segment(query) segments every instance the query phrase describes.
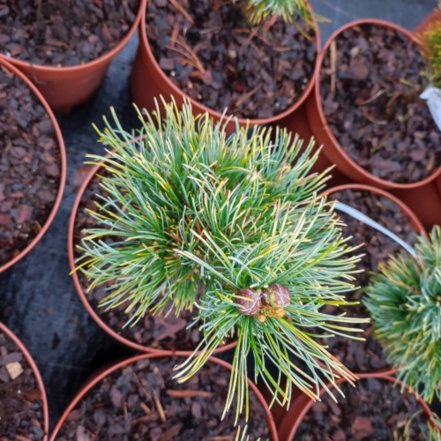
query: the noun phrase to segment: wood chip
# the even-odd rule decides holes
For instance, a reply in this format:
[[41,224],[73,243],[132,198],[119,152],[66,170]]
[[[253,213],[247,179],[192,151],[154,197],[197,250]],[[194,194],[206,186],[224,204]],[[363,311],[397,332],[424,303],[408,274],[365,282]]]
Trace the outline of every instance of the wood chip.
[[24,371],[22,365],[18,362],[14,362],[10,363],[5,366],[8,372],[11,379],[14,380],[20,376]]

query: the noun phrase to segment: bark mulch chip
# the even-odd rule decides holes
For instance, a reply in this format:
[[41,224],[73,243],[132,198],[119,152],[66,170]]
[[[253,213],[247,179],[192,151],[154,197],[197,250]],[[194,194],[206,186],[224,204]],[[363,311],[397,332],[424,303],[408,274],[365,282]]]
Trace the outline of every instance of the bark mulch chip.
[[422,412],[422,408],[413,395],[400,392],[400,388],[395,386],[391,382],[374,379],[365,379],[357,382],[355,388],[346,382],[342,387],[345,398],[338,396],[338,404],[335,403],[329,395],[325,395],[322,401],[314,404],[303,420],[294,438],[295,441],[390,441],[394,439],[394,433],[403,435],[404,425],[410,421],[410,441],[425,441],[426,439],[421,427],[426,424],[426,417]]
[[23,354],[13,341],[7,336],[0,331],[0,441],[25,440],[35,441],[44,439],[44,420],[41,393],[33,371],[26,360]]
[[[343,229],[345,237],[352,236],[350,246],[365,244],[354,253],[364,255],[357,267],[365,271],[357,276],[357,283],[361,288],[347,295],[350,301],[360,301],[363,297],[363,289],[369,284],[370,272],[376,271],[379,263],[385,262],[392,256],[402,250],[400,246],[383,234],[345,214],[338,213],[346,225]],[[410,225],[409,217],[401,211],[400,207],[392,201],[382,196],[378,196],[366,191],[352,190],[345,190],[330,195],[331,199],[347,204],[365,214],[392,231],[408,243],[413,244],[416,238],[415,230]],[[365,330],[359,336],[364,337],[366,341],[357,341],[337,336],[326,340],[330,352],[341,360],[345,366],[357,373],[377,371],[389,367],[385,361],[381,345],[374,339],[372,326],[369,324],[360,326]],[[343,308],[348,317],[369,317],[368,310],[360,303],[359,305]],[[335,309],[330,307],[327,312],[332,313]]]
[[239,5],[221,0],[187,0],[173,1],[153,0],[148,2],[147,21],[147,34],[155,57],[163,71],[183,92],[212,109],[222,113],[226,107],[229,113],[242,117],[253,118],[266,118],[281,113],[296,102],[300,97],[314,70],[316,57],[316,50],[313,36],[315,32],[299,19],[294,24],[285,22],[280,18],[271,18],[259,25],[251,26],[245,18]]
[[114,48],[128,32],[136,18],[139,5],[139,0],[19,0],[14,1],[6,0],[0,0],[0,52],[20,60],[43,65],[66,66],[78,65],[95,59]]
[[[188,381],[180,385],[172,379],[174,366],[184,360],[180,358],[160,358],[139,361],[113,373],[104,379],[88,393],[69,415],[66,422],[56,439],[60,441],[74,440],[88,441],[97,440],[134,441],[139,440],[162,441],[213,441],[217,440],[230,441],[235,440],[235,411],[230,411],[222,421],[221,418],[227,394],[229,373],[223,368],[210,362]],[[255,395],[250,393],[250,418],[248,430],[250,440],[267,439],[269,434],[264,411]],[[245,420],[241,419],[238,424],[243,425]]]
[[398,183],[411,183],[419,181],[430,175],[441,163],[441,132],[437,128],[426,103],[419,96],[428,84],[427,71],[427,61],[416,44],[400,33],[382,26],[365,24],[348,29],[338,35],[333,46],[327,51],[321,71],[320,84],[321,97],[324,111],[328,124],[341,146],[356,163],[370,173],[379,178]]
[[20,253],[34,238],[38,234],[48,217],[57,195],[61,170],[60,152],[52,123],[44,108],[23,81],[5,69],[0,67],[0,137],[2,146],[0,152],[0,266],[6,263]]

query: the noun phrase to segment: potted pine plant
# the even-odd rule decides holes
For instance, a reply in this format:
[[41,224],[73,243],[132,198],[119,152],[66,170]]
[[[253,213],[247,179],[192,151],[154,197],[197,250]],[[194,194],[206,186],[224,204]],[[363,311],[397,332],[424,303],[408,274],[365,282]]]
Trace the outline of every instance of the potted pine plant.
[[146,0],[130,0],[124,1],[102,0],[84,2],[79,0],[59,0],[55,2],[40,0],[25,2],[9,2],[2,6],[0,21],[0,57],[11,62],[34,82],[54,111],[67,111],[90,98],[102,83],[112,59],[122,50],[136,31]]
[[208,0],[198,2],[153,0],[148,2],[140,27],[140,44],[132,73],[131,88],[133,101],[142,107],[153,110],[155,96],[173,96],[180,105],[185,97],[191,100],[195,112],[209,112],[214,119],[220,119],[224,111],[239,118],[240,124],[246,124],[246,120],[251,120],[253,124],[263,124],[276,121],[291,113],[300,106],[312,88],[312,78],[316,68],[317,54],[319,50],[319,33],[315,18],[307,0],[230,0],[223,2]]
[[[186,311],[193,311],[194,315],[186,327],[200,331],[200,339],[192,353],[177,366],[176,376],[181,381],[188,380],[202,368],[212,353],[228,339],[236,340],[226,408],[237,402],[237,412],[247,410],[247,357],[254,365],[254,379],[270,388],[274,401],[287,405],[295,385],[311,397],[317,397],[321,388],[340,379],[354,380],[353,375],[321,345],[316,342],[314,337],[337,332],[346,336],[360,320],[322,312],[325,305],[342,306],[348,304],[344,294],[351,290],[356,256],[347,256],[352,251],[342,233],[331,203],[318,194],[327,176],[308,173],[317,157],[309,157],[313,142],[301,153],[302,141],[281,130],[240,128],[228,137],[226,127],[229,121],[214,123],[208,114],[194,116],[189,101],[180,111],[176,103],[164,102],[152,113],[140,112],[141,130],[129,132],[123,129],[115,116],[112,124],[107,121],[105,130],[99,132],[100,140],[108,149],[108,156],[93,156],[93,160],[100,165],[97,203],[88,210],[93,222],[84,227],[75,260],[72,252],[71,262],[88,282],[87,293],[104,286],[103,296],[94,309],[97,314],[113,311],[123,315],[125,324],[141,323],[145,317],[173,314],[180,318]],[[307,364],[304,370],[297,368],[299,358]],[[269,369],[270,362],[276,365],[276,371]]]

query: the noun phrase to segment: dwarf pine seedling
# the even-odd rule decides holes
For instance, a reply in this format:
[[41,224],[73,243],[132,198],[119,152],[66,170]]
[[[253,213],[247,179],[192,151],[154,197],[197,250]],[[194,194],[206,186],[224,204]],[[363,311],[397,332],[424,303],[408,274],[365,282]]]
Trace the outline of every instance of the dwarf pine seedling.
[[252,23],[258,23],[270,16],[275,15],[279,15],[286,21],[292,21],[300,19],[304,20],[305,23],[310,24],[312,23],[313,19],[311,11],[308,6],[306,0],[238,0],[243,2],[243,6],[247,15]]
[[403,382],[419,392],[429,402],[436,396],[441,398],[441,227],[437,226],[431,232],[430,239],[419,237],[415,257],[406,254],[390,260],[386,265],[382,265],[378,274],[373,275],[371,284],[367,290],[367,298],[365,302],[373,321],[376,336],[385,350],[389,362],[399,369],[399,377]]
[[[277,402],[287,404],[295,385],[314,398],[318,396],[320,388],[341,378],[353,380],[353,375],[314,338],[357,331],[348,325],[364,321],[321,312],[326,305],[347,305],[345,294],[352,289],[355,258],[342,235],[338,219],[333,211],[334,205],[318,194],[327,176],[310,173],[318,154],[312,154],[313,142],[303,149],[301,140],[290,135],[284,130],[238,128],[234,134],[226,135],[226,122],[213,123],[208,114],[193,117],[191,105],[187,102],[180,111],[174,103],[163,103],[164,110],[140,114],[141,128],[138,132],[126,132],[114,114],[113,126],[106,120],[106,128],[99,132],[100,142],[109,148],[107,156],[92,156],[106,172],[101,179],[102,195],[95,211],[90,212],[100,227],[87,230],[81,245],[78,267],[91,282],[90,289],[102,285],[111,287],[101,306],[108,308],[125,305],[129,324],[148,314],[165,314],[173,307],[173,313],[195,309],[203,339],[195,351],[177,370],[177,376],[182,382],[195,374],[217,347],[228,339],[237,340],[226,410],[237,399],[237,412],[248,409],[247,358],[254,364],[255,379],[265,382]],[[298,367],[299,358],[308,368],[303,370]],[[276,371],[269,369],[269,364],[276,365]]]

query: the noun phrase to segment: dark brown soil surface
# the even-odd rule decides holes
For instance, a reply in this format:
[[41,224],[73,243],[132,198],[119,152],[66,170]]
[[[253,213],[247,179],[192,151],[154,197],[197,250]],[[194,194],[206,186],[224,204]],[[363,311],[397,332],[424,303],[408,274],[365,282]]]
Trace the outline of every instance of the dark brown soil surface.
[[44,436],[44,423],[43,408],[40,390],[33,371],[20,350],[10,338],[0,331],[0,441],[22,441],[27,440],[31,441],[42,440]]
[[[343,230],[345,236],[353,236],[349,244],[353,246],[364,244],[355,254],[364,254],[358,267],[365,271],[357,276],[357,282],[361,289],[349,294],[349,300],[354,301],[360,301],[363,297],[363,288],[369,284],[370,272],[376,271],[378,264],[387,261],[389,257],[401,251],[401,247],[383,234],[345,214],[338,212],[340,216],[346,225]],[[346,204],[360,211],[394,232],[401,238],[411,244],[415,242],[416,235],[406,214],[401,211],[398,205],[383,196],[377,196],[365,191],[346,190],[332,194],[330,198]],[[362,325],[364,332],[359,335],[367,340],[360,342],[337,336],[326,341],[331,353],[336,356],[351,370],[358,373],[376,371],[389,367],[384,360],[381,345],[372,337],[372,325]],[[342,309],[351,317],[370,317],[364,305],[360,304]],[[334,310],[329,308],[328,313]]]
[[324,111],[328,124],[342,147],[357,164],[376,177],[399,183],[412,183],[423,179],[432,173],[441,163],[441,133],[437,128],[426,103],[418,97],[427,85],[427,61],[421,54],[417,45],[410,41],[402,34],[384,27],[368,25],[363,25],[347,29],[337,37],[336,44],[327,51],[321,71],[320,88]]
[[313,35],[313,31],[306,26],[300,19],[296,21],[298,27],[286,23],[280,18],[268,20],[257,26],[250,26],[237,3],[220,0],[183,0],[175,1],[153,0],[148,2],[147,33],[154,55],[163,71],[183,92],[212,109],[222,113],[227,106],[230,113],[240,117],[255,118],[266,118],[280,113],[295,103],[300,97],[314,70],[316,57],[316,50],[313,37],[307,38],[304,34]]
[[128,32],[137,15],[140,0],[16,0],[0,0],[0,52],[11,57],[37,64],[61,66],[68,66],[77,65],[95,59],[114,48]]
[[22,80],[16,77],[4,68],[0,68],[0,194],[0,267],[20,253],[34,238],[38,234],[48,217],[55,201],[59,185],[61,166],[60,153],[52,123],[44,108]]
[[[201,340],[201,332],[195,327],[185,329],[195,316],[191,312],[186,312],[177,317],[172,313],[165,317],[161,315],[156,316],[146,315],[144,319],[132,326],[123,327],[131,316],[124,312],[125,305],[107,311],[99,306],[99,302],[108,294],[105,287],[100,287],[89,292],[85,292],[89,285],[86,278],[79,271],[78,275],[82,286],[91,305],[96,312],[110,328],[130,340],[142,345],[157,349],[176,350],[193,350]],[[95,177],[91,182],[83,196],[77,215],[74,234],[75,244],[79,244],[84,234],[84,229],[96,227],[97,223],[86,210],[95,210],[96,194],[102,193],[99,183],[99,178]]]
[[[144,440],[155,441],[233,441],[235,432],[234,411],[228,413],[223,421],[221,417],[227,395],[229,374],[225,369],[212,363],[207,363],[191,380],[181,385],[171,378],[173,367],[184,359],[171,358],[139,361],[107,377],[96,386],[69,415],[68,420],[57,438],[58,441],[74,440],[87,441],[109,440],[128,441]],[[250,419],[248,431],[250,440],[265,439],[269,436],[264,411],[252,392],[250,398]],[[243,419],[238,424],[244,424]]]
[[[399,387],[396,387],[390,382],[373,379],[358,381],[355,388],[347,383],[341,387],[346,398],[338,397],[338,405],[327,395],[323,396],[323,401],[315,403],[303,420],[294,438],[295,441],[393,441],[395,432],[402,434],[402,426],[418,412],[422,410],[414,396],[409,394],[401,394]],[[425,416],[421,413],[412,420],[409,440],[416,441],[425,441],[426,439],[419,426],[425,424]]]

